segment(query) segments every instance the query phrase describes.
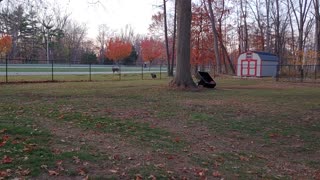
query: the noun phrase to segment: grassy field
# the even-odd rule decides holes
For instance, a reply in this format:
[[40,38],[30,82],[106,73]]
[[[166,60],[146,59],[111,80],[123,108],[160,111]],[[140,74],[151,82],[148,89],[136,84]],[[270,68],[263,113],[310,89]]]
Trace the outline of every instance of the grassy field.
[[278,83],[266,80],[217,79],[218,86],[216,90],[203,89],[188,91],[168,88],[169,79],[151,80],[88,82],[47,83],[17,84],[0,85],[0,179],[10,179],[24,177],[36,179],[64,178],[115,179],[167,179],[171,178],[206,179],[320,179],[320,84]]
[[[89,73],[88,74],[70,75],[60,75],[54,74],[53,76],[53,80],[56,82],[60,82],[71,81],[75,82],[84,81],[113,81],[122,80],[127,81],[132,80],[136,81],[137,80],[142,80],[142,78],[145,80],[150,80],[152,79],[151,74],[150,72],[143,72],[143,77],[141,73],[131,74],[117,74],[119,73],[111,74],[91,74],[91,77]],[[30,82],[38,82],[40,83],[46,81],[52,81],[52,76],[53,75],[15,75],[13,76],[8,76],[8,81],[9,83]],[[159,73],[154,73],[158,76],[156,80],[158,80],[162,77],[166,78],[166,72],[161,72],[161,77]],[[6,81],[6,76],[0,76],[0,83],[5,83]]]

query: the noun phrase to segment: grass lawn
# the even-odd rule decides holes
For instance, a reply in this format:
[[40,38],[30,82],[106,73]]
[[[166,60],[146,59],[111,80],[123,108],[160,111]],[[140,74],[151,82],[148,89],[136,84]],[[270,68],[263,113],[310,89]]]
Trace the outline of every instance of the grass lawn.
[[216,90],[204,89],[187,91],[168,88],[168,79],[162,80],[150,80],[87,82],[12,84],[0,84],[0,179],[29,178],[46,179],[50,178],[129,179],[184,179],[296,179],[320,179],[320,84],[278,83],[267,80],[218,79]]

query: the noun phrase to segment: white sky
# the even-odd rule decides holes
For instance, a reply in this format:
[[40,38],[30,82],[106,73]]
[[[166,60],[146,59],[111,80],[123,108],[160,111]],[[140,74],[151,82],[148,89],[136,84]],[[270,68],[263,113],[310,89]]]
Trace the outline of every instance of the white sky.
[[91,4],[87,2],[98,1],[96,0],[53,0],[60,5],[62,9],[66,8],[67,12],[70,12],[73,19],[80,23],[86,23],[88,30],[88,37],[95,39],[98,31],[98,26],[101,24],[105,24],[112,30],[119,31],[124,28],[127,24],[131,25],[131,26],[136,34],[147,34],[149,25],[151,22],[151,16],[161,9],[155,6],[161,4],[162,0],[100,0],[101,4]]

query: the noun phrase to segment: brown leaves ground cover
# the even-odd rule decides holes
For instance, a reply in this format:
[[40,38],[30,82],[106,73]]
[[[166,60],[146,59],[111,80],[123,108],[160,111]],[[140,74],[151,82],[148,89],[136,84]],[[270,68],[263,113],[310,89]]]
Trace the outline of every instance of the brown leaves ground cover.
[[[48,178],[59,179],[76,178],[80,179],[101,178],[142,179],[169,178],[186,179],[218,179],[222,178],[243,179],[296,178],[317,178],[320,166],[318,124],[319,93],[317,88],[293,85],[295,89],[289,86],[269,83],[267,88],[255,83],[245,87],[226,83],[214,91],[204,90],[189,92],[169,89],[156,82],[147,83],[142,86],[96,83],[75,84],[71,85],[65,84],[57,89],[55,84],[51,84],[46,87],[38,87],[37,92],[30,93],[28,98],[15,94],[33,87],[15,87],[21,90],[14,93],[5,92],[6,96],[14,97],[20,102],[20,106],[28,105],[27,111],[22,112],[23,116],[32,117],[35,128],[48,130],[52,136],[46,144],[57,158],[51,165],[43,166],[40,174],[35,177],[39,179]],[[25,146],[28,150],[34,146]]]

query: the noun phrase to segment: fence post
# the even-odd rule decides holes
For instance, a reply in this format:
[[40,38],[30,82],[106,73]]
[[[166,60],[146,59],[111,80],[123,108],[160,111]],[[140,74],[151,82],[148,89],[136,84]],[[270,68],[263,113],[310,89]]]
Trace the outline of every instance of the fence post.
[[314,77],[316,82],[317,78],[317,72],[318,66],[316,64],[314,69],[315,71],[314,75],[315,73]]
[[121,82],[121,72],[122,70],[121,65],[119,65],[119,79]]
[[5,62],[6,60],[6,83],[8,83],[8,58],[7,56]]
[[162,62],[160,65],[160,81],[162,78]]
[[91,76],[92,68],[91,70],[92,66],[91,68],[91,63],[89,63],[89,81],[92,81]]
[[51,78],[52,83],[54,80],[54,62],[52,58],[51,62],[51,66],[52,74],[51,72],[52,80]]
[[280,77],[279,78],[280,74],[280,65],[278,64],[276,68],[276,82],[278,82]]
[[141,70],[141,75],[143,81],[144,79],[144,62],[141,67],[142,67]]
[[300,79],[301,77],[300,82],[303,82],[304,78],[304,69],[303,65],[301,65],[299,71],[300,69]]

